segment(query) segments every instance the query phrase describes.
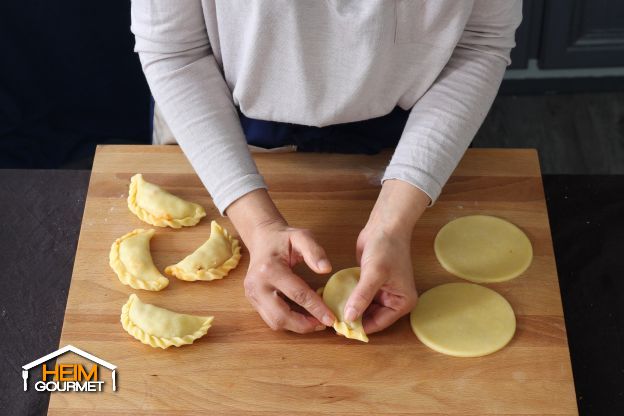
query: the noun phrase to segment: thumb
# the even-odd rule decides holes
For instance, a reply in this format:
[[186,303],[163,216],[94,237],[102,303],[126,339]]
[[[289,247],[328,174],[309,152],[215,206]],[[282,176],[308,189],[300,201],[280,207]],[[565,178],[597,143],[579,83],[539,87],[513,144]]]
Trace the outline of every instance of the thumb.
[[317,273],[329,273],[332,269],[331,264],[324,250],[315,240],[311,232],[304,230],[299,230],[298,232],[294,233],[291,238],[291,243],[294,249],[299,252],[308,266]]
[[344,319],[348,322],[352,322],[362,315],[367,308],[371,303],[376,294],[383,284],[385,276],[372,266],[362,265],[361,274],[358,283],[346,302],[344,312]]

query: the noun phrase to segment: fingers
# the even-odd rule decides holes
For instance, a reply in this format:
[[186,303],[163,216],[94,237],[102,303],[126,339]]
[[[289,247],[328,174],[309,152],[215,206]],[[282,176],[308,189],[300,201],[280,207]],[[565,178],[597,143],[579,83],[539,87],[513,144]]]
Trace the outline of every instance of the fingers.
[[[304,333],[324,329],[325,325],[329,326],[333,325],[335,318],[332,312],[322,300],[320,296],[286,266],[282,267],[273,265],[260,267],[262,274],[249,273],[244,282],[245,292],[247,297],[266,323],[274,330],[285,329],[300,333]],[[288,304],[279,296],[278,292],[282,293],[287,297],[302,307],[313,316],[309,316],[292,310]],[[272,280],[267,280],[264,275],[274,276]]]
[[[335,319],[334,315],[318,294],[314,291],[298,276],[292,272],[291,267],[303,260],[315,273],[327,273],[331,271],[331,265],[323,248],[317,243],[309,231],[295,228],[285,227],[273,232],[273,237],[260,242],[256,250],[249,249],[252,254],[248,273],[244,283],[246,296],[268,325],[275,330],[286,329],[294,332],[303,333],[324,329],[326,325],[333,325]],[[311,317],[303,311],[299,312],[291,308],[292,304],[287,303],[288,298],[311,314]]]
[[333,269],[324,250],[315,240],[311,232],[304,230],[299,230],[298,232],[294,233],[291,238],[291,242],[294,249],[299,252],[308,266],[317,273],[328,273]]
[[344,313],[344,317],[347,322],[352,322],[362,315],[366,309],[371,303],[374,297],[383,284],[387,277],[385,272],[378,268],[368,267],[365,265],[362,266],[360,278],[357,285],[351,294],[345,305]]
[[367,309],[363,317],[363,323],[364,329],[367,334],[381,331],[393,324],[399,319],[410,312],[415,307],[418,297],[415,290],[399,295],[393,294],[382,290],[375,295],[373,303]]
[[394,323],[404,315],[404,314],[397,310],[393,309],[377,304],[372,304],[363,318],[363,324],[364,330],[368,335],[385,329]]
[[258,312],[267,325],[274,330],[289,330],[298,333],[308,333],[325,329],[325,326],[320,323],[317,319],[311,316],[307,316],[291,310],[287,303],[280,297],[276,291],[268,286],[258,286],[253,280],[245,279],[245,292],[252,305]]
[[402,313],[410,312],[415,305],[415,301],[411,299],[415,296],[411,296],[407,293],[403,293],[400,295],[393,294],[384,290],[380,290],[374,297],[374,303],[379,304],[391,309],[396,310]]
[[309,312],[314,317],[320,322],[327,326],[333,325],[335,318],[332,312],[323,301],[319,294],[310,288],[303,280],[293,273],[288,272],[285,276],[275,282],[275,288],[282,292],[286,296]]
[[286,330],[303,334],[325,329],[325,325],[321,324],[316,318],[291,310],[287,303],[282,299],[276,291],[272,291],[268,296],[264,297],[264,301],[261,307],[261,315],[267,324],[274,330]]
[[366,241],[366,238],[364,232],[362,231],[358,237],[357,241],[356,242],[356,258],[357,264],[361,264],[361,260],[365,245]]

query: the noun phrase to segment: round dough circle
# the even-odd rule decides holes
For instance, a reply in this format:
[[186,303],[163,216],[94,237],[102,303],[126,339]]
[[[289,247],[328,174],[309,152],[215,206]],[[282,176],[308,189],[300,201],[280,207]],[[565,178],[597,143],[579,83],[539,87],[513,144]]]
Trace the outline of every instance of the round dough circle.
[[483,215],[473,215],[458,218],[448,223],[440,229],[435,239],[434,250],[437,258],[443,268],[454,275],[476,283],[502,282],[512,279],[523,273],[530,266],[533,256],[532,245],[525,233],[512,223],[496,217]]
[[511,306],[505,298],[493,290],[472,283],[451,283],[435,287],[422,294],[417,305],[411,313],[410,318],[412,329],[421,342],[437,352],[458,357],[478,357],[493,353],[504,347],[513,337],[516,327],[515,315]]

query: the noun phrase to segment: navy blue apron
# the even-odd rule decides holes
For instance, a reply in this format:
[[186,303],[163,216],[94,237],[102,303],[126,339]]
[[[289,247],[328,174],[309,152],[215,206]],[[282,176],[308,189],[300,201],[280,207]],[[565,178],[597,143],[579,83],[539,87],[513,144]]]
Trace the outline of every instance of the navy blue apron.
[[327,126],[322,128],[286,123],[251,119],[239,112],[242,127],[249,144],[265,148],[272,148],[290,145],[296,145],[298,151],[307,152],[355,153],[374,154],[385,148],[395,147],[400,138],[410,112],[397,107],[390,113],[381,117],[355,122]]
[[[356,122],[339,124],[322,127],[316,127],[248,118],[239,111],[240,120],[247,142],[252,145],[268,149],[290,145],[296,145],[299,152],[353,153],[374,154],[385,148],[395,148],[401,136],[408,118],[410,111],[396,107],[393,111],[384,116]],[[152,128],[154,103],[152,98],[150,123]]]

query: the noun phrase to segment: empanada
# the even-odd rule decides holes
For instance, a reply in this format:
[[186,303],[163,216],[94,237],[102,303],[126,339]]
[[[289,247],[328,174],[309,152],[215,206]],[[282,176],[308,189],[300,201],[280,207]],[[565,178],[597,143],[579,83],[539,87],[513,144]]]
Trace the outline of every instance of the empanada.
[[182,280],[191,281],[202,280],[207,281],[224,278],[229,272],[237,266],[241,256],[239,242],[215,221],[211,221],[211,233],[209,239],[194,252],[176,264],[166,267],[165,272]]
[[109,256],[109,264],[123,284],[128,285],[135,289],[141,289],[154,291],[158,291],[164,289],[169,284],[169,280],[160,273],[153,263],[150,251],[150,241],[155,232],[154,230],[135,229],[131,232],[119,238],[112,244]]
[[359,340],[364,342],[368,342],[368,338],[363,328],[361,316],[356,321],[349,323],[344,320],[344,310],[347,300],[359,281],[360,271],[360,267],[354,267],[339,271],[332,276],[322,290],[322,294],[323,300],[332,311],[337,318],[333,326],[337,333],[348,338]]
[[186,201],[164,190],[158,186],[144,180],[142,174],[136,174],[131,179],[128,198],[128,206],[131,212],[135,214],[141,220],[155,226],[164,227],[180,228],[183,226],[195,226],[206,214],[204,208],[198,204]]
[[123,305],[121,315],[121,322],[124,329],[136,339],[148,345],[165,349],[171,346],[179,346],[193,343],[197,339],[205,335],[210,327],[214,317],[210,316],[197,316],[177,313],[163,308],[141,302],[137,295],[131,294],[127,302]]

